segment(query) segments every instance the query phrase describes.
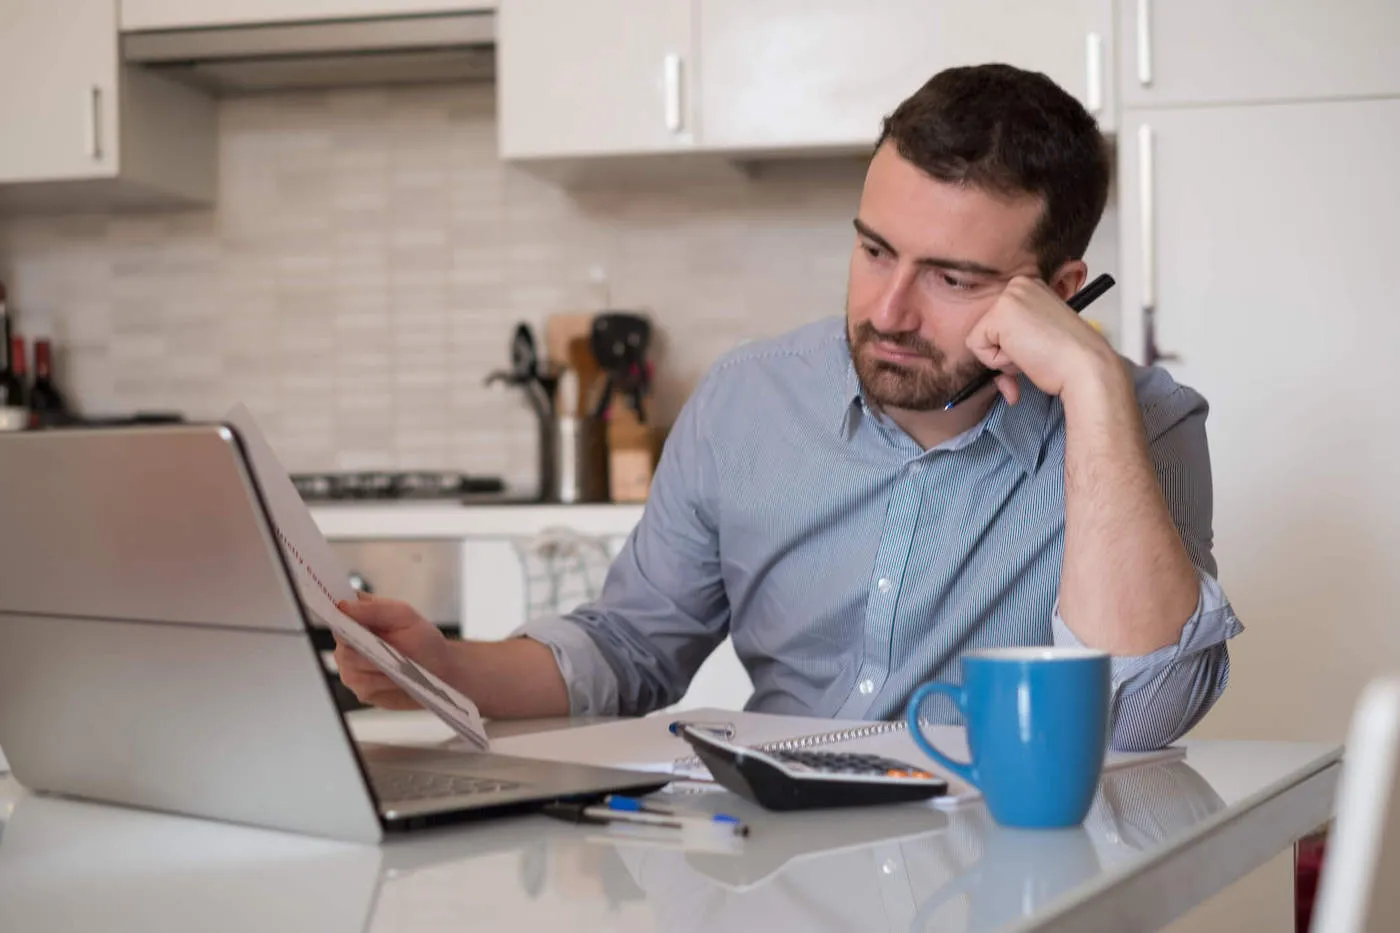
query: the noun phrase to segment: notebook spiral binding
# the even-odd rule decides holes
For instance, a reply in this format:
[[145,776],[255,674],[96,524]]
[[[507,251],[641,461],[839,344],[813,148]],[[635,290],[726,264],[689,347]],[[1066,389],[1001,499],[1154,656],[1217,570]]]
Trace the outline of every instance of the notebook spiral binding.
[[[748,747],[764,752],[781,752],[798,750],[877,736],[904,730],[908,725],[902,720],[873,722],[862,726],[756,744]],[[672,766],[672,773],[681,773],[703,765],[697,755],[692,755],[674,759]]]

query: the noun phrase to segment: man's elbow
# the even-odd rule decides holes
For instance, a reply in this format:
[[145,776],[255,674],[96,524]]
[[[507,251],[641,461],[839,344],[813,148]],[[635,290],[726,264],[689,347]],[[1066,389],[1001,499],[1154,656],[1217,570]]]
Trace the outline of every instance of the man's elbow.
[[1118,698],[1111,746],[1116,751],[1135,752],[1156,750],[1176,742],[1200,722],[1223,693],[1228,683],[1230,667],[1227,645],[1223,642],[1181,659],[1147,683]]

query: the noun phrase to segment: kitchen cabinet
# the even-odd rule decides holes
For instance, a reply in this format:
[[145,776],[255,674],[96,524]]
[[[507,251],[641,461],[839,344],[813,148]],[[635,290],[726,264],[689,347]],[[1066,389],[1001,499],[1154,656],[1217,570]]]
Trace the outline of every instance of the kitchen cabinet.
[[[512,537],[472,537],[463,542],[462,637],[491,640],[505,638],[526,621],[525,575]],[[751,681],[734,652],[731,641],[726,639],[699,669],[684,698],[673,709],[708,707],[741,709],[753,691]],[[607,538],[610,551],[615,555],[626,540],[625,534]]]
[[493,9],[496,5],[495,0],[121,0],[121,30],[126,31],[171,29],[411,15]]
[[506,0],[498,12],[497,80],[500,154],[505,158],[522,158],[668,152],[692,148],[696,140],[693,131],[695,54],[692,43],[692,0],[590,0],[586,3],[553,0]]
[[63,204],[66,199],[90,209],[129,204],[197,203],[213,200],[216,163],[216,117],[213,102],[196,92],[119,63],[116,0],[74,0],[60,5],[42,0],[8,0],[0,5],[0,204],[15,206]]
[[1400,578],[1392,569],[1400,547],[1400,435],[1394,430],[1400,375],[1387,358],[1400,341],[1392,268],[1400,247],[1393,211],[1400,198],[1400,97],[1246,106],[1124,111],[1119,147],[1121,275],[1128,349],[1142,355],[1145,307],[1154,307],[1156,340],[1174,377],[1200,390],[1212,404],[1208,424],[1214,476],[1215,537],[1222,581],[1248,631],[1233,642],[1231,686],[1197,734],[1255,738],[1340,740],[1359,687],[1371,676],[1400,666]]
[[700,132],[705,149],[849,148],[870,146],[878,135],[882,118],[935,73],[950,66],[1000,61],[1045,73],[1084,102],[1106,129],[1112,129],[1111,4],[1106,0],[984,0],[975,4],[916,0],[699,0]]
[[1347,0],[1341,4],[1306,0],[1120,0],[1118,47],[1121,51],[1123,107],[1262,101],[1282,101],[1400,94],[1400,4],[1393,0]]
[[654,153],[693,150],[721,153],[865,150],[877,136],[882,118],[937,71],[955,65],[999,60],[1044,72],[1082,100],[1109,130],[1114,123],[1112,0],[989,0],[976,4],[903,0],[600,0],[584,5],[555,0],[502,0],[498,28],[498,81],[501,154],[508,159]]

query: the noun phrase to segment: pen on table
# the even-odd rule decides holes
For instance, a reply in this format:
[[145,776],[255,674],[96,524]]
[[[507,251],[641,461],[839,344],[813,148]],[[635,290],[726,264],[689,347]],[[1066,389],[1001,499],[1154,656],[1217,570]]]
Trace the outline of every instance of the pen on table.
[[734,739],[736,732],[733,723],[712,721],[708,722],[684,720],[679,720],[669,723],[668,730],[674,735],[679,736],[684,728],[689,727],[712,733],[724,739]]
[[[1086,307],[1116,284],[1111,275],[1101,274],[1068,299],[1065,303],[1077,313],[1082,312]],[[948,411],[970,398],[991,382],[998,373],[994,371],[989,371],[973,381],[956,393],[945,406],[944,411]]]
[[740,836],[748,836],[749,827],[732,816],[721,814],[717,815],[697,814],[693,816],[614,808],[608,805],[595,805],[568,803],[553,803],[545,806],[542,811],[547,816],[561,821],[584,824],[604,825],[614,823],[651,826],[670,829],[717,830]]

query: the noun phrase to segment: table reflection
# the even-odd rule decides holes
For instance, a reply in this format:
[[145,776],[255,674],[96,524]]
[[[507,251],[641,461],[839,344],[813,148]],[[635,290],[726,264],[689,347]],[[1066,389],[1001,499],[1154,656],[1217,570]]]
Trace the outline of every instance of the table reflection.
[[[705,855],[616,845],[619,856],[648,900],[661,928],[669,933],[717,928],[740,930],[802,929],[823,930],[993,930],[1041,911],[1075,887],[1186,830],[1225,806],[1206,780],[1182,760],[1108,773],[1085,824],[1068,830],[1016,830],[998,826],[980,805],[950,813],[944,826],[919,828],[905,820],[901,831],[820,850],[785,828],[792,815],[776,815],[769,833],[756,826],[753,844],[770,835],[775,839],[758,867],[751,852],[738,856]],[[774,868],[777,847],[791,845],[790,856]]]
[[739,845],[684,849],[674,836],[571,826],[536,817],[492,821],[399,838],[378,847],[352,845],[226,824],[20,794],[0,837],[0,927],[32,931],[131,930],[292,930],[320,933],[460,928],[727,930],[992,930],[1034,914],[1097,875],[1130,862],[1224,808],[1221,798],[1186,761],[1172,761],[1108,774],[1084,826],[1060,831],[1011,830],[996,825],[979,805],[948,814],[920,805],[771,814],[728,794],[701,795],[681,802],[688,807],[733,811],[753,825],[753,834]]

